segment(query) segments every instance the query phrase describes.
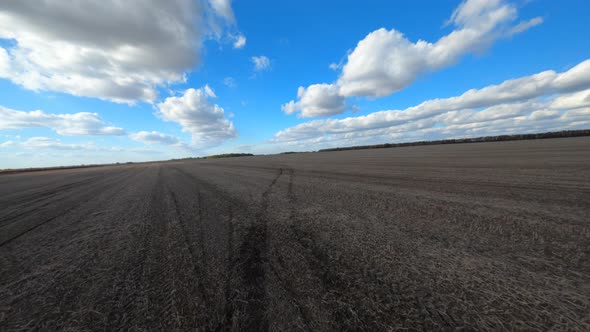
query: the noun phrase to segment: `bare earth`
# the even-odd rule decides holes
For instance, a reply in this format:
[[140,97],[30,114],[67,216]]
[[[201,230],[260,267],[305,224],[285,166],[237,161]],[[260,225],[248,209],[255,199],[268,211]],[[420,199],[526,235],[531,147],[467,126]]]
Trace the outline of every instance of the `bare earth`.
[[590,137],[543,140],[430,146],[158,163],[0,175],[0,331],[40,329],[95,330],[267,330],[393,330],[406,328],[424,330],[464,328],[468,330],[590,330]]

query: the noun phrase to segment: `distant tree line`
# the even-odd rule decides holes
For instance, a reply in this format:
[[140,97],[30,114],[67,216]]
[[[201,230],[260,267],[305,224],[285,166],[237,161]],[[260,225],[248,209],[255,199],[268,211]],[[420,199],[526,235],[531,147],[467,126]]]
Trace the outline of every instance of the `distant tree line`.
[[403,143],[389,143],[372,145],[345,147],[330,148],[319,150],[318,152],[341,151],[349,150],[372,149],[400,147],[413,146],[447,144],[470,143],[493,142],[504,141],[527,140],[537,139],[558,138],[571,137],[590,136],[590,129],[586,129],[582,130],[567,130],[555,132],[538,133],[530,134],[498,135],[500,136],[488,136],[472,138],[448,139],[442,140],[409,142]]
[[235,157],[254,156],[254,154],[248,153],[225,153],[227,154],[222,154],[212,155],[200,157],[191,157],[183,158],[171,159],[168,161],[185,161],[192,160],[209,159],[228,158]]
[[225,154],[211,155],[204,158],[209,159],[224,158],[239,157],[250,156],[254,156],[254,154],[248,153],[229,153]]
[[[101,167],[110,166],[121,165],[121,163],[110,163],[108,164],[87,164],[77,165],[65,166],[43,167],[33,167],[29,168],[11,169],[0,169],[0,174],[7,174],[25,172],[51,171],[54,170],[66,170],[71,169],[88,168]],[[132,162],[128,162],[125,164],[133,164]]]

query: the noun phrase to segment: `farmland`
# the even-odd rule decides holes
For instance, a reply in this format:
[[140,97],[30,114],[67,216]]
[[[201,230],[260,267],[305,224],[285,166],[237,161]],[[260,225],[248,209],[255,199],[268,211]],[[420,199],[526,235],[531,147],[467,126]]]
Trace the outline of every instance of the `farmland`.
[[17,173],[0,175],[0,330],[38,329],[47,330],[188,330],[382,330],[409,329],[430,330],[462,328],[470,330],[590,330],[590,136],[540,140],[427,146],[182,161]]

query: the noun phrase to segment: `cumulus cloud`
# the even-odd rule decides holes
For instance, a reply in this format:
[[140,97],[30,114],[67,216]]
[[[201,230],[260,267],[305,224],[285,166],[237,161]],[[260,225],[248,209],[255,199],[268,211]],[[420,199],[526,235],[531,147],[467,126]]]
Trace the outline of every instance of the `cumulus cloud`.
[[[438,125],[437,118],[428,118],[390,127],[318,136],[284,141],[277,138],[270,143],[280,149],[308,151],[312,149],[384,143],[385,142],[404,142],[456,138],[512,134],[535,133],[551,131],[582,129],[587,129],[590,125],[590,108],[563,111],[540,110],[524,115],[500,119],[443,126]],[[276,147],[272,150],[276,151]]]
[[241,49],[245,47],[246,43],[246,37],[243,35],[239,35],[234,37],[233,48],[237,49]]
[[[441,99],[433,99],[403,110],[391,110],[375,112],[364,116],[310,121],[275,133],[274,142],[283,142],[313,140],[339,137],[344,138],[399,133],[428,128],[443,132],[445,128],[449,130],[461,130],[477,128],[483,124],[489,128],[507,128],[512,124],[519,124],[521,129],[531,128],[536,123],[550,119],[560,126],[579,123],[589,123],[590,119],[585,111],[589,106],[590,84],[590,60],[587,60],[565,72],[559,73],[550,70],[479,89],[472,89],[459,96]],[[444,128],[433,128],[438,125]]]
[[297,96],[299,100],[297,102],[292,101],[282,106],[282,110],[287,114],[291,114],[300,111],[299,116],[304,118],[306,117],[327,116],[344,112],[346,108],[346,99],[339,94],[339,90],[337,86],[332,84],[316,84],[310,86],[307,88],[299,87]]
[[570,109],[586,107],[590,107],[590,89],[574,93],[557,97],[551,104],[550,107],[553,109]]
[[192,143],[197,146],[209,146],[219,144],[226,140],[237,137],[238,133],[233,124],[227,117],[223,108],[216,104],[211,103],[210,99],[217,98],[209,85],[199,89],[187,89],[182,96],[167,97],[164,102],[157,104],[158,110],[158,114],[163,120],[179,123],[182,127],[182,131],[192,134]]
[[[500,0],[466,0],[455,10],[449,21],[455,28],[452,32],[433,43],[422,40],[412,43],[401,32],[394,30],[379,29],[366,36],[349,55],[347,63],[343,67],[338,83],[344,96],[363,96],[382,97],[398,91],[411,84],[419,76],[427,72],[434,71],[447,67],[459,61],[465,54],[478,52],[486,48],[496,40],[511,31],[515,33],[513,23],[518,15],[515,7]],[[518,24],[520,33],[534,24]],[[540,18],[533,21],[538,24],[543,21]]]
[[[497,39],[516,34],[543,22],[541,18],[515,24],[517,17],[516,7],[501,0],[464,0],[453,13],[448,23],[455,28],[452,32],[433,43],[422,40],[415,42],[410,41],[400,32],[394,29],[389,30],[382,28],[369,33],[348,55],[347,60],[343,65],[334,64],[329,67],[335,69],[342,68],[339,78],[334,84],[335,88],[329,91],[337,90],[339,95],[343,98],[355,96],[382,97],[391,94],[408,86],[420,76],[428,72],[436,71],[454,64],[467,54],[479,52],[486,49]],[[311,109],[311,105],[299,104],[302,117],[323,116],[337,114],[337,109],[323,109],[318,112],[307,112],[303,107]],[[315,109],[319,110],[321,106],[316,104]],[[320,102],[324,98],[317,98]]]
[[165,134],[154,131],[150,132],[146,131],[142,131],[129,135],[130,139],[148,144],[174,145],[180,144],[180,140],[175,136]]
[[1,1],[0,6],[0,38],[16,41],[13,47],[0,48],[0,76],[31,90],[57,91],[79,96],[95,97],[116,102],[133,103],[139,101],[153,102],[157,99],[157,87],[185,80],[185,72],[194,68],[198,62],[202,39],[221,33],[219,26],[233,25],[234,19],[229,0],[194,1],[184,0],[149,2],[141,0],[90,0],[74,4],[68,1],[50,0],[40,2],[35,0],[15,1]]
[[271,65],[270,59],[267,57],[263,55],[259,56],[255,56],[251,57],[251,61],[254,65],[254,70],[257,71],[265,71],[270,69]]
[[14,110],[0,106],[0,129],[16,129],[42,127],[50,128],[59,134],[67,136],[90,135],[125,135],[125,130],[119,127],[107,125],[100,117],[97,113],[82,112],[71,114],[50,114],[40,110],[30,111],[30,112]]

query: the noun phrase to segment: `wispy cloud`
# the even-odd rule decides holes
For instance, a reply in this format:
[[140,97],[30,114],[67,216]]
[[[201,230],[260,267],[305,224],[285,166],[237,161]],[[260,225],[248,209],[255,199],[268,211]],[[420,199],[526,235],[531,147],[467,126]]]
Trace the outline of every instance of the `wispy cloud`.
[[232,77],[225,77],[223,80],[223,84],[228,87],[230,88],[234,88],[238,86],[237,85],[236,80]]
[[74,151],[78,150],[91,151],[98,151],[113,150],[107,148],[101,147],[92,142],[81,144],[62,143],[59,139],[54,139],[46,137],[32,137],[24,141],[9,141],[2,143],[0,143],[0,147],[17,147],[29,149],[40,149],[63,150],[69,150]]
[[262,71],[266,71],[270,69],[271,67],[271,62],[269,58],[263,55],[259,56],[255,56],[251,57],[251,61],[254,65],[254,70],[259,72]]

